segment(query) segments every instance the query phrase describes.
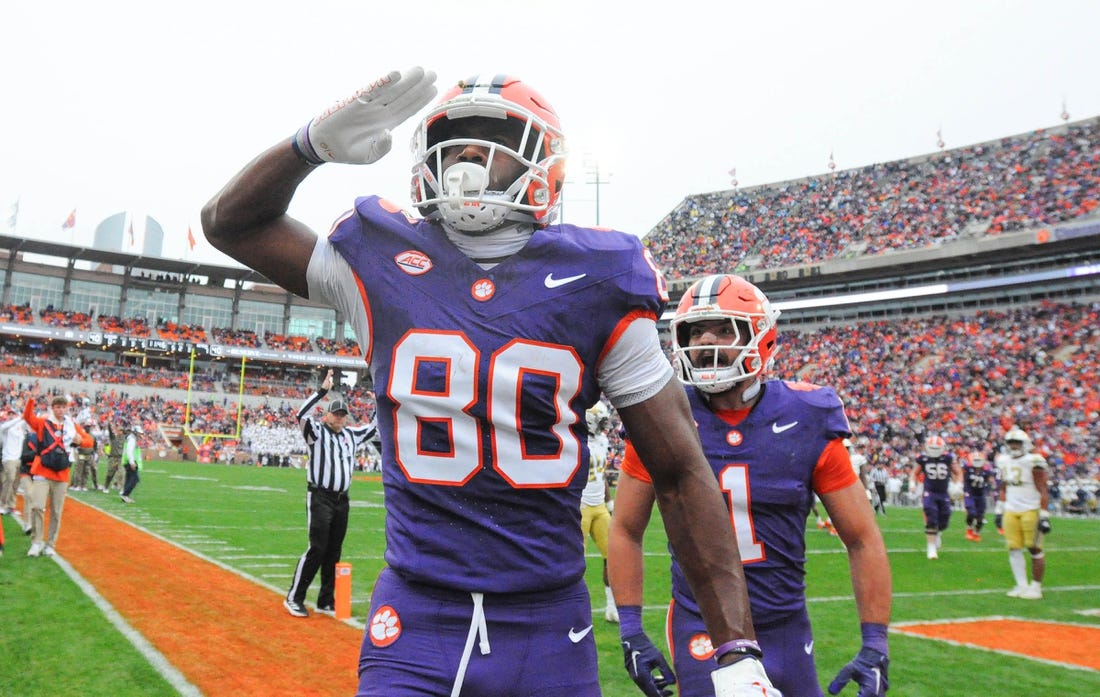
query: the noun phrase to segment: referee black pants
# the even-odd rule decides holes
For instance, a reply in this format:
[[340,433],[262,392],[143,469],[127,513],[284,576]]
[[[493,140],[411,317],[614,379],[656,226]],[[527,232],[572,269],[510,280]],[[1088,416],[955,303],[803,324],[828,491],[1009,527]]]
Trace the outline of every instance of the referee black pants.
[[307,591],[319,569],[321,574],[321,585],[317,598],[317,607],[334,606],[335,565],[340,559],[349,519],[349,500],[346,493],[339,493],[310,486],[307,495],[307,510],[309,533],[309,548],[299,559],[287,597],[297,603],[304,603]]

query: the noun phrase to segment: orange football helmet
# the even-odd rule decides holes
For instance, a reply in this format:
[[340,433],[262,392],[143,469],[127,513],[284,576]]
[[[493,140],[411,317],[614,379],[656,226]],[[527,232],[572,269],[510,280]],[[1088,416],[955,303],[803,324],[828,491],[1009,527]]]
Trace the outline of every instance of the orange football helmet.
[[[682,297],[670,325],[674,359],[681,381],[708,393],[724,392],[738,383],[753,379],[770,369],[777,347],[777,320],[780,314],[759,288],[737,275],[712,275],[695,282]],[[726,320],[731,326],[732,341],[726,344],[690,345],[692,324],[707,320]],[[730,349],[738,351],[733,360],[727,361]]]
[[[551,224],[558,211],[565,172],[565,145],[557,114],[546,100],[517,78],[503,75],[471,77],[445,93],[420,124],[413,140],[415,162],[412,181],[412,202],[427,219],[441,219],[455,230],[471,233],[483,233],[497,229],[509,221],[532,222],[542,227]],[[466,162],[454,164],[441,172],[445,148],[471,144],[487,148],[489,153],[485,165]],[[497,158],[510,158],[522,164],[523,172],[502,190],[490,189],[490,171]],[[467,119],[476,132],[497,132],[503,136],[496,142],[464,133],[462,121]],[[518,143],[514,150],[506,142]]]
[[924,449],[925,454],[930,457],[941,457],[946,451],[946,442],[941,436],[933,435],[927,438],[925,442]]

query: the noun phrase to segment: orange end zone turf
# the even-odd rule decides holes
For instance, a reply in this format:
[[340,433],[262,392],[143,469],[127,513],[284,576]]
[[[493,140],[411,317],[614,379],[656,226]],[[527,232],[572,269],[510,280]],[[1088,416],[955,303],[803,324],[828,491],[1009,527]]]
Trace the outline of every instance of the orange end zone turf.
[[924,624],[904,624],[892,627],[890,631],[1038,659],[1056,664],[1100,670],[1100,628],[1052,622],[1038,622],[1009,618],[991,618],[986,619]]
[[291,694],[306,697],[344,697],[355,693],[358,684],[357,667],[362,631],[317,613],[304,620],[288,616],[279,595],[69,497],[65,506],[66,533],[59,540],[58,551],[117,611],[207,697],[272,694]]

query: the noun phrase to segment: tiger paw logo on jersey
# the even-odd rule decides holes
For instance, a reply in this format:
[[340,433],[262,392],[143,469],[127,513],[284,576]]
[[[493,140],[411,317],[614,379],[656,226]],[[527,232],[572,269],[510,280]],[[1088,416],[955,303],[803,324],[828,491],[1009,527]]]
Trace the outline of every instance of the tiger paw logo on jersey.
[[695,660],[702,661],[708,660],[713,656],[714,652],[713,644],[709,635],[705,633],[693,635],[688,644],[690,654]]
[[492,298],[495,293],[495,285],[491,279],[483,278],[474,282],[471,288],[471,294],[475,300],[483,302],[487,301]]
[[732,430],[727,433],[726,439],[728,444],[733,447],[739,446],[743,441],[744,438],[742,433],[737,430]]
[[369,634],[371,642],[375,647],[382,648],[393,644],[400,636],[402,629],[401,621],[397,613],[391,606],[386,605],[381,607],[376,611],[371,619],[369,627]]

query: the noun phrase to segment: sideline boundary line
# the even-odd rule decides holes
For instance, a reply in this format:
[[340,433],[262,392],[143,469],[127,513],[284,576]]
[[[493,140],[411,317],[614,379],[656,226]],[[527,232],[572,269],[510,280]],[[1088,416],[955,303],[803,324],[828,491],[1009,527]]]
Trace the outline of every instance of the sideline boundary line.
[[158,650],[140,633],[130,625],[122,615],[73,567],[59,555],[54,554],[53,560],[97,607],[105,617],[146,659],[154,669],[184,697],[203,697],[203,693],[193,684]]

